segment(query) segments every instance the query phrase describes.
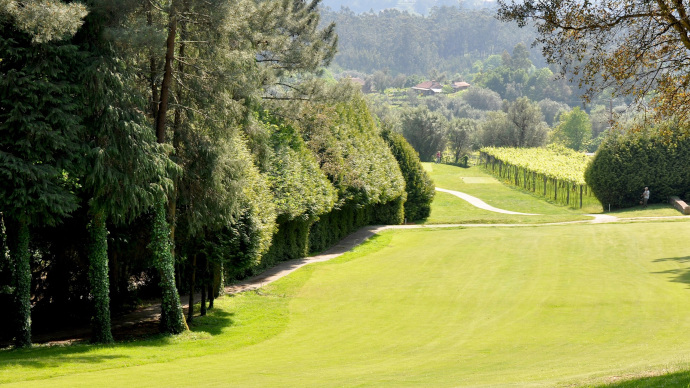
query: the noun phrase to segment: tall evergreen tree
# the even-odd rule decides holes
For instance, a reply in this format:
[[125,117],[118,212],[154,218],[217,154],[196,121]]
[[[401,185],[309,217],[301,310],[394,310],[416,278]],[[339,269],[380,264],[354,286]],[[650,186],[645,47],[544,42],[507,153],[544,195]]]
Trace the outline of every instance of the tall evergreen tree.
[[83,148],[80,139],[83,128],[78,117],[78,106],[75,96],[78,92],[76,76],[72,69],[78,67],[84,56],[70,43],[51,43],[33,44],[29,35],[19,31],[6,21],[0,23],[0,135],[0,211],[16,226],[7,230],[12,236],[11,253],[17,269],[16,297],[19,323],[15,342],[18,347],[31,346],[30,317],[30,290],[31,274],[30,270],[29,235],[31,225],[54,225],[79,206],[74,184],[83,169]]
[[44,43],[62,39],[74,35],[83,23],[83,19],[87,13],[86,7],[78,2],[63,3],[62,1],[40,0],[25,0],[21,1],[11,0],[0,0],[0,22],[8,18],[17,29],[31,36],[33,43]]
[[89,54],[80,73],[83,87],[85,136],[83,141],[87,144],[89,151],[87,155],[90,168],[86,172],[83,182],[83,190],[89,198],[89,212],[91,219],[89,226],[90,247],[89,251],[91,291],[94,299],[93,338],[94,342],[111,342],[109,304],[109,288],[106,221],[121,225],[150,210],[156,198],[172,191],[171,175],[176,167],[168,157],[165,148],[157,143],[142,113],[143,99],[138,99],[131,86],[131,76],[121,64],[109,41],[103,36],[103,30],[110,25],[115,25],[124,14],[108,12],[108,1],[95,0],[89,4],[91,11],[84,26],[73,40]]

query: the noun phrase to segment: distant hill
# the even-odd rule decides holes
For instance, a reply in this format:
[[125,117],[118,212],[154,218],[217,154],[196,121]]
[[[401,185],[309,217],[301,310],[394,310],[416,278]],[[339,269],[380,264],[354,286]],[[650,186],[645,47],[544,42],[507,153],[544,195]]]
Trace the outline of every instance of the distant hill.
[[432,7],[447,6],[459,6],[466,9],[493,8],[496,4],[496,0],[373,0],[322,0],[322,7],[329,7],[333,11],[338,11],[342,8],[347,8],[356,13],[375,12],[379,12],[386,9],[395,9],[423,15],[427,15]]
[[546,66],[539,47],[530,47],[536,35],[533,27],[519,28],[516,23],[503,23],[496,18],[494,9],[471,9],[455,6],[433,6],[425,16],[392,8],[372,13],[356,13],[353,9],[322,10],[322,23],[335,22],[338,38],[338,51],[332,63],[336,68],[372,74],[380,70],[395,76],[399,74],[431,76],[433,69],[436,73],[446,72],[458,80],[472,73],[480,72],[481,68],[472,68],[480,61],[486,61],[493,55],[492,63],[501,63],[503,52],[511,53],[518,43],[523,43],[528,49],[531,62],[539,68]]

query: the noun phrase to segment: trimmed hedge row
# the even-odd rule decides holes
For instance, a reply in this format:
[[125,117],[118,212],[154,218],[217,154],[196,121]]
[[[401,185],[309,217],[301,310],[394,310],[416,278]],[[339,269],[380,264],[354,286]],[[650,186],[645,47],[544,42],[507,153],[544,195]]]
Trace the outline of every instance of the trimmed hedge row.
[[403,135],[388,130],[384,130],[381,135],[388,145],[397,161],[405,180],[407,196],[404,206],[404,213],[406,218],[412,221],[427,218],[430,214],[431,206],[435,193],[435,188],[433,182],[421,165],[419,156],[412,146],[406,141]]
[[657,133],[639,132],[640,133],[613,134],[602,143],[592,162],[585,171],[585,180],[605,208],[624,208],[638,205],[645,186],[649,188],[651,193],[650,202],[662,202],[674,195],[684,198],[690,190],[690,139],[677,139],[673,141]]

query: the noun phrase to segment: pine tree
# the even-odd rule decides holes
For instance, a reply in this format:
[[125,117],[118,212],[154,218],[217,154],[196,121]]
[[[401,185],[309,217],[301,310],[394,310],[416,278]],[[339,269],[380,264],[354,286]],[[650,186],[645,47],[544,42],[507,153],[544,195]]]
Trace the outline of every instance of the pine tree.
[[78,93],[77,80],[71,69],[77,67],[83,58],[77,47],[69,43],[51,43],[33,44],[29,35],[18,31],[6,22],[0,24],[0,140],[0,211],[17,227],[9,232],[17,233],[9,247],[16,266],[16,297],[18,305],[18,325],[16,345],[22,347],[31,346],[30,319],[30,288],[31,277],[29,243],[30,225],[54,225],[77,208],[78,200],[75,194],[75,179],[79,177],[82,170],[84,149],[79,139],[83,129],[77,114],[78,106],[74,96]]
[[143,99],[138,98],[132,87],[132,74],[125,69],[109,41],[103,36],[103,30],[109,26],[116,25],[126,13],[108,12],[113,9],[108,1],[96,0],[88,3],[91,10],[83,27],[73,40],[88,56],[79,70],[83,106],[82,113],[85,129],[82,141],[87,145],[89,152],[85,155],[91,168],[86,171],[82,181],[82,190],[88,198],[90,220],[89,227],[89,251],[91,292],[94,299],[93,342],[112,342],[110,324],[107,231],[107,221],[119,226],[129,222],[152,208],[157,197],[171,191],[172,185],[169,175],[176,171],[163,146],[158,145],[142,113]]

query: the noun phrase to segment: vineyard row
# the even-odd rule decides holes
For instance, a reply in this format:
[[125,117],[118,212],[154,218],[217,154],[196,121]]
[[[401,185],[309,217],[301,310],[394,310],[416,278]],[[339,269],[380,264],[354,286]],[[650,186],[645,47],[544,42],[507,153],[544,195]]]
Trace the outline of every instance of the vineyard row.
[[543,196],[557,203],[575,208],[590,204],[599,204],[599,202],[593,194],[590,188],[585,184],[570,180],[556,178],[552,174],[538,173],[525,167],[518,166],[504,161],[484,151],[480,151],[480,164],[492,175],[505,182]]

